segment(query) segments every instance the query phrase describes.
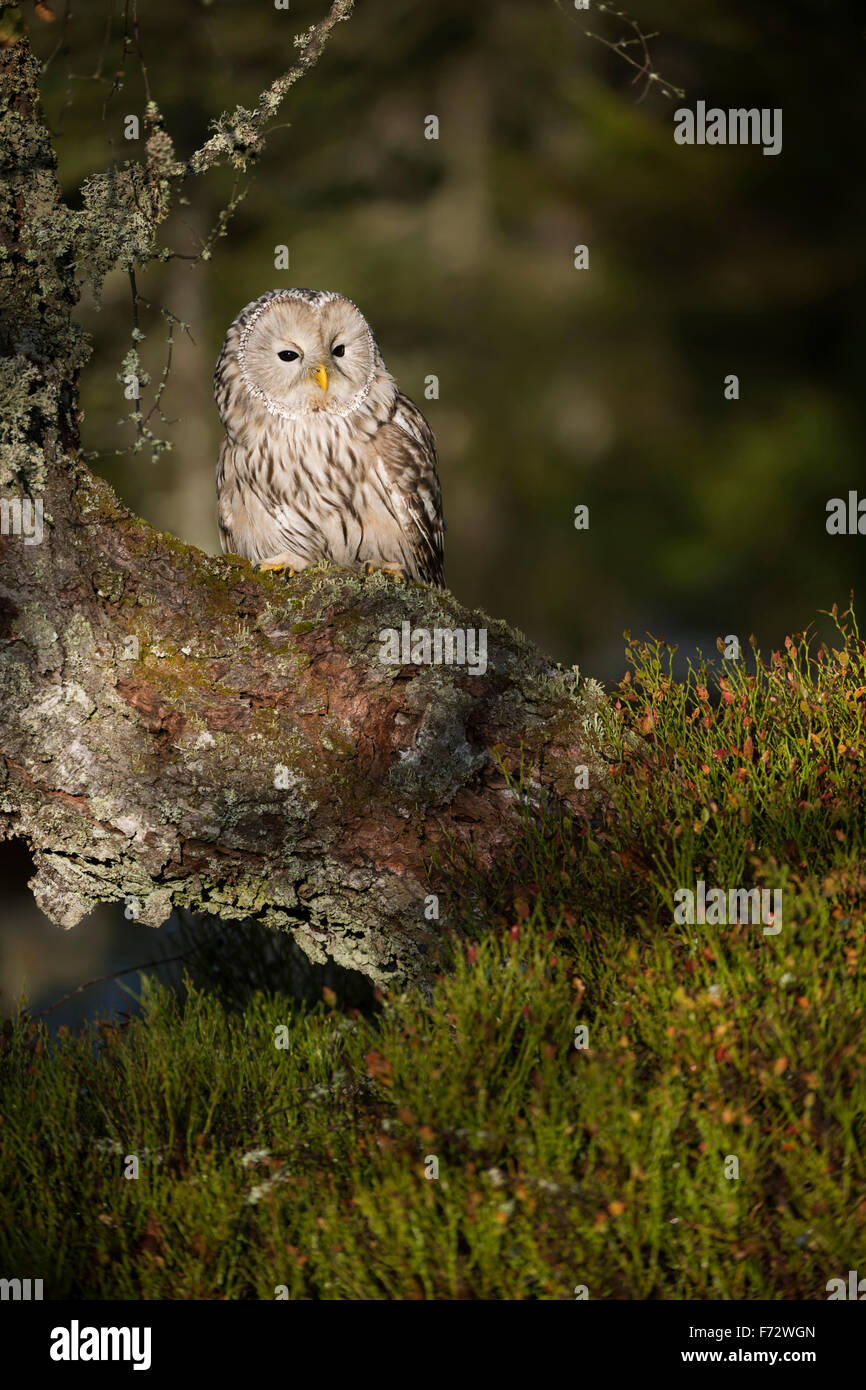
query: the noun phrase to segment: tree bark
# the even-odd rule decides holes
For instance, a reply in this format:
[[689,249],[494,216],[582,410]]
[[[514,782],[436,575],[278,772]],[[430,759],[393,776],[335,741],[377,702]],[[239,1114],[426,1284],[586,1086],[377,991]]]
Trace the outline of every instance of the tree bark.
[[[34,854],[33,894],[42,910],[61,927],[72,927],[100,901],[126,900],[140,919],[158,927],[176,906],[290,930],[309,956],[363,971],[379,984],[425,982],[434,968],[445,915],[428,921],[427,894],[447,899],[460,886],[444,866],[465,851],[492,872],[520,833],[525,815],[556,802],[581,817],[604,786],[599,687],[553,668],[518,632],[461,607],[449,592],[321,567],[285,584],[233,558],[213,558],[154,529],[128,512],[78,457],[77,379],[89,347],[72,316],[83,280],[147,260],[164,207],[158,161],[168,159],[156,119],[156,164],[124,166],[89,181],[81,211],[63,205],[38,95],[38,66],[22,36],[0,48],[0,496],[5,518],[0,543],[0,837],[24,836]],[[487,628],[488,670],[474,677],[458,666],[382,664],[379,633],[413,628]],[[41,543],[15,531],[24,501],[44,507]],[[590,793],[574,790],[575,766],[588,765]],[[522,781],[522,796],[502,773],[493,750]]]

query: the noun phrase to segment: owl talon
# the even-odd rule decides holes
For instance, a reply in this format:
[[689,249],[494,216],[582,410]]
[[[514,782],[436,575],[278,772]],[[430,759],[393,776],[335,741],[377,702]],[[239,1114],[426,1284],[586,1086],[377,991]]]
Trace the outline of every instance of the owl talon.
[[380,573],[392,576],[406,582],[407,578],[406,572],[400,567],[381,566],[368,562],[363,566],[363,573],[367,576]]
[[282,574],[285,579],[295,578],[297,571],[287,564],[273,561],[265,561],[256,564],[254,567],[256,573],[270,572],[276,574]]

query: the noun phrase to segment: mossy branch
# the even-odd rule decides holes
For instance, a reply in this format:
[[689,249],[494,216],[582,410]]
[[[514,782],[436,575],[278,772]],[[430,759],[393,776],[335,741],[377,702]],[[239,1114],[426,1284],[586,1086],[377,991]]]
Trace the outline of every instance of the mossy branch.
[[[478,865],[489,872],[522,832],[526,815],[560,806],[579,819],[603,791],[606,775],[597,715],[604,696],[596,683],[554,669],[521,635],[433,588],[319,567],[286,584],[233,558],[212,558],[152,529],[120,507],[110,488],[73,462],[66,490],[55,488],[43,543],[28,548],[19,537],[4,537],[0,551],[2,780],[0,834],[28,839],[37,869],[31,886],[42,909],[61,926],[73,926],[100,900],[125,901],[129,915],[157,926],[178,906],[235,920],[252,916],[293,933],[311,958],[361,970],[379,982],[425,978],[436,962],[449,904]],[[456,665],[391,664],[382,659],[382,631],[400,632],[405,622],[414,630],[486,630],[487,670],[475,675]]]

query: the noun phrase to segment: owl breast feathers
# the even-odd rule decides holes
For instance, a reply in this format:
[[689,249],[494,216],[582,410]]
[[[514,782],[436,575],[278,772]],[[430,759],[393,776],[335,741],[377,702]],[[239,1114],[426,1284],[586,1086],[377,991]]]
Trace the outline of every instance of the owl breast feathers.
[[396,569],[417,580],[443,585],[443,521],[435,446],[431,429],[419,409],[400,391],[386,367],[366,320],[350,300],[331,292],[295,289],[271,291],[247,306],[230,326],[215,370],[215,397],[226,433],[216,470],[222,548],[267,569],[299,571],[324,559],[349,568]]

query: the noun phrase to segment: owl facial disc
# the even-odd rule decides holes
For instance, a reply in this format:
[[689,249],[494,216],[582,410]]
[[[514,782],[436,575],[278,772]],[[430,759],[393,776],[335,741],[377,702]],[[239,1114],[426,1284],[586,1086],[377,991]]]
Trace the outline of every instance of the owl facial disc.
[[369,393],[380,361],[377,346],[366,321],[351,301],[332,292],[291,289],[271,292],[249,306],[252,310],[243,327],[238,348],[238,366],[245,389],[272,415],[292,422],[313,416],[345,418],[361,408]]

